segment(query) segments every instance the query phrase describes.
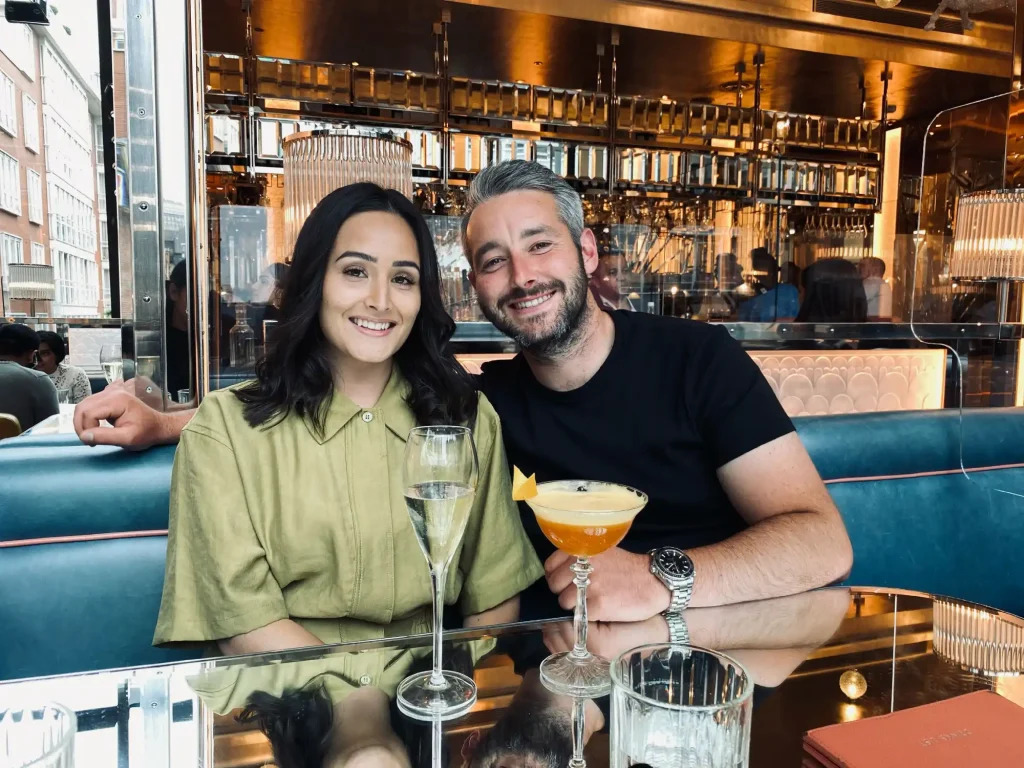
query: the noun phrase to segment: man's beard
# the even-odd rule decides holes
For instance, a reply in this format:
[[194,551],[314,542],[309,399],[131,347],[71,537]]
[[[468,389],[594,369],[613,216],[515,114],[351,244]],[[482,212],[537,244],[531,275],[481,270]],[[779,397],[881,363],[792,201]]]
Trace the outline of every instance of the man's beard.
[[[480,308],[487,319],[504,334],[516,342],[520,348],[542,357],[553,358],[564,354],[577,339],[588,309],[588,281],[581,254],[578,273],[574,275],[569,284],[556,280],[529,289],[517,288],[504,295],[492,307],[480,302]],[[534,326],[539,318],[528,318],[519,326],[505,311],[510,303],[523,301],[552,291],[562,292],[563,301],[553,325],[549,330]]]

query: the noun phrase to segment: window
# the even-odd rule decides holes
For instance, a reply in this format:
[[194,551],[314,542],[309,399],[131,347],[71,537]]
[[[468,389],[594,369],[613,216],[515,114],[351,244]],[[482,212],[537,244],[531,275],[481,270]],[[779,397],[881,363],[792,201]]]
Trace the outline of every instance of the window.
[[119,29],[113,29],[112,33],[113,51],[126,51],[126,45],[125,30]]
[[9,264],[21,264],[23,260],[22,249],[22,242],[21,238],[5,233],[0,236],[0,254],[2,254],[3,268],[3,273],[5,284],[9,279]]
[[28,25],[20,23],[9,23],[0,15],[0,49],[14,65],[26,75],[29,79],[34,80],[36,76],[35,43],[35,36]]
[[39,173],[31,169],[26,169],[26,174],[29,211],[28,217],[30,222],[41,225],[43,222],[43,210],[41,177]]
[[23,94],[23,115],[25,142],[25,146],[36,153],[40,152],[39,117],[37,103],[27,94]]
[[50,181],[48,198],[49,210],[50,238],[87,251],[96,252],[96,227],[94,211],[91,200],[85,200],[70,191],[60,183]]
[[50,105],[59,111],[61,117],[78,136],[88,141],[91,134],[91,119],[86,89],[65,63],[57,49],[49,45],[44,45],[43,58],[43,103]]
[[0,73],[0,127],[12,136],[17,136],[17,110],[16,106],[17,96],[17,89],[12,79],[5,74]]
[[16,215],[21,215],[21,200],[20,169],[18,161],[6,153],[0,152],[0,208]]
[[64,250],[56,246],[52,246],[51,253],[55,277],[57,302],[65,312],[69,309],[84,316],[98,316],[97,306],[99,298],[99,290],[97,268],[95,261]]
[[46,261],[45,256],[46,251],[45,247],[42,243],[34,242],[31,245],[31,256],[33,264],[45,265]]
[[88,142],[84,141],[59,118],[51,106],[45,106],[44,111],[44,133],[46,169],[51,175],[56,175],[67,181],[75,189],[91,199],[94,192],[95,178],[92,162],[91,148]]

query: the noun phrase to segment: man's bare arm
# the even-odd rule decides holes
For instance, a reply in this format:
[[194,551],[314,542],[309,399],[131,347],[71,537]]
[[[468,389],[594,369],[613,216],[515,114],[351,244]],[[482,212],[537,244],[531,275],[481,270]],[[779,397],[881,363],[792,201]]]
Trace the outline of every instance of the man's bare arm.
[[[76,408],[74,418],[75,430],[82,442],[88,445],[112,445],[135,450],[142,450],[160,444],[173,444],[178,442],[181,432],[195,413],[195,409],[164,412],[153,409],[141,400],[122,388],[112,388],[86,398]],[[99,424],[104,420],[110,423],[112,427],[103,427]]]
[[734,507],[751,527],[722,542],[688,551],[694,563],[696,575],[691,603],[692,608],[752,601],[794,594],[829,584],[845,577],[852,567],[852,548],[841,517],[796,433],[790,433],[744,454],[717,470],[719,478]]

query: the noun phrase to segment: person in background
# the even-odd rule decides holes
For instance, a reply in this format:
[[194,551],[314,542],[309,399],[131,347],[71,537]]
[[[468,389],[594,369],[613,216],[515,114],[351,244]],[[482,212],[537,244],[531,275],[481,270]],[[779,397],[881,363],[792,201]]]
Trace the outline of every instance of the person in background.
[[756,248],[751,253],[753,270],[759,273],[755,287],[755,295],[739,306],[739,320],[747,322],[777,322],[794,320],[799,310],[799,292],[796,287],[787,283],[778,283],[779,268],[775,258],[764,248]]
[[856,265],[842,258],[829,258],[816,261],[807,267],[802,274],[804,296],[796,322],[864,322],[867,318],[867,303],[864,287]]
[[56,388],[46,373],[35,369],[41,340],[35,330],[23,324],[7,323],[0,326],[0,412],[12,415],[19,420],[22,431],[26,431],[40,422],[59,412],[59,408]]
[[479,458],[479,474],[463,537],[454,553],[445,595],[447,605],[458,603],[467,624],[500,623],[518,618],[518,594],[544,574],[515,510],[498,417],[445,347],[456,327],[442,304],[438,261],[427,223],[402,193],[362,182],[334,190],[317,205],[300,230],[281,306],[282,318],[254,380],[208,394],[181,434],[172,472],[166,571],[154,642],[212,642],[228,655],[423,633],[431,628],[432,598],[429,572],[406,505],[403,466],[408,435],[416,425],[471,425]]
[[51,331],[38,331],[40,343],[36,368],[49,376],[56,389],[68,391],[68,404],[78,404],[91,395],[91,387],[88,376],[83,369],[71,365],[66,361],[67,353],[66,344],[60,335]]
[[886,265],[882,259],[875,257],[865,257],[859,262],[858,267],[867,301],[867,321],[890,321],[892,317],[892,288],[884,279]]
[[186,263],[183,259],[174,266],[167,282],[166,328],[167,384],[169,396],[176,401],[178,391],[190,389],[190,360],[187,277]]

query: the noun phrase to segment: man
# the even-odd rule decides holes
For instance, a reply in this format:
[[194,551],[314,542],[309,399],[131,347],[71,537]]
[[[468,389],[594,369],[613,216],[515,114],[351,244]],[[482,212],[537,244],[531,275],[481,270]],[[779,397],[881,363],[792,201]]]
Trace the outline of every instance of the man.
[[[589,607],[593,619],[622,621],[643,620],[665,610],[742,602],[796,593],[841,579],[851,568],[852,552],[843,522],[787,416],[758,369],[724,327],[637,313],[600,311],[586,286],[599,261],[594,233],[585,228],[580,197],[565,181],[535,163],[513,161],[490,167],[476,177],[468,193],[463,238],[481,308],[491,322],[518,343],[522,351],[515,359],[485,364],[480,386],[501,416],[508,460],[540,481],[579,478],[619,482],[645,491],[650,499],[621,546],[595,558]],[[566,610],[576,601],[569,556],[556,552],[541,534],[531,513],[524,508],[524,524],[545,564],[547,585]]]
[[[723,327],[633,313],[600,311],[587,285],[599,262],[595,237],[585,226],[579,196],[560,178],[535,163],[513,161],[494,166],[477,175],[469,194],[463,237],[481,307],[490,320],[523,348],[517,359],[487,364],[479,383],[501,417],[509,461],[540,480],[579,478],[619,482],[644,490],[651,499],[621,546],[595,558],[589,606],[592,619],[621,621],[644,620],[666,610],[735,603],[796,593],[841,579],[849,570],[853,556],[843,523],[793,427],[757,367]],[[127,393],[91,397],[76,410],[76,429],[86,442],[108,442],[136,447],[173,440],[190,413],[162,414],[140,406]],[[523,606],[528,615],[551,613],[541,594],[548,589],[564,610],[576,602],[569,557],[555,551],[540,533],[532,513],[521,504],[525,524],[536,549],[546,560],[546,579]],[[103,417],[113,420],[121,434],[95,428]]]
[[36,331],[23,324],[2,324],[0,328],[0,413],[10,414],[17,418],[23,431],[59,412],[56,388],[46,373],[34,369],[41,340]]
[[867,321],[890,321],[892,316],[892,288],[884,279],[886,265],[882,259],[875,257],[865,257],[859,262],[858,266],[867,301]]
[[779,267],[775,259],[766,248],[755,248],[751,253],[752,269],[759,275],[757,283],[756,295],[739,305],[739,320],[746,322],[777,322],[794,320],[799,310],[799,292],[795,285],[778,282]]

